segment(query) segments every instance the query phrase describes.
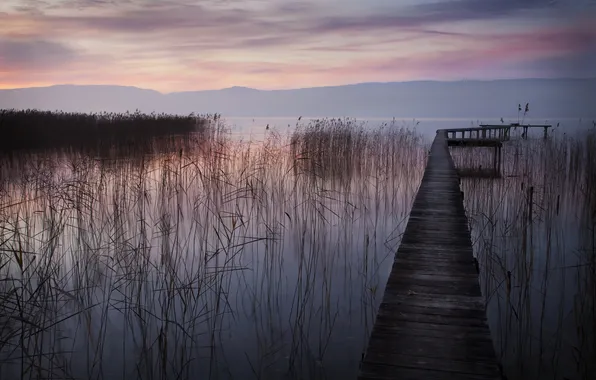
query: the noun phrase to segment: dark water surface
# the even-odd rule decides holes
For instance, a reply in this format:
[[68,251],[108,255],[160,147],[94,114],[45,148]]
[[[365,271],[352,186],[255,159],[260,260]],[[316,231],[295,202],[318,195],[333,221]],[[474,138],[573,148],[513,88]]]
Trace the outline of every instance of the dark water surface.
[[[180,144],[150,152],[127,152],[108,158],[73,152],[40,152],[3,158],[0,197],[0,379],[24,378],[263,379],[354,379],[424,167],[428,145],[438,128],[464,127],[493,120],[369,120],[363,125],[352,120],[328,121],[307,129],[308,119],[229,119],[231,130],[201,144],[181,138]],[[571,140],[570,136],[588,129],[586,122],[563,120],[547,142],[537,139],[511,141],[504,149],[505,177],[499,180],[469,179],[462,181],[475,249],[481,265],[481,283],[488,302],[488,317],[495,344],[509,378],[592,379],[594,351],[594,225],[591,169],[586,140]],[[491,151],[454,152],[459,166],[491,160]],[[533,187],[532,224],[528,218],[528,188]],[[290,135],[298,122],[302,127],[294,139]]]
[[395,251],[424,168],[426,143],[417,134],[395,128],[362,130],[345,122],[330,122],[298,141],[270,134],[256,143],[239,142],[221,136],[196,148],[120,156],[110,159],[69,152],[40,152],[3,161],[2,202],[0,207],[2,295],[0,378],[152,378],[354,378],[378,307]]
[[[504,144],[502,179],[464,179],[462,183],[475,251],[480,263],[480,279],[483,292],[487,299],[487,314],[495,346],[507,375],[511,379],[596,379],[596,184],[596,129],[577,139],[561,135],[545,140],[538,137],[528,140],[517,139]],[[477,165],[487,158],[492,159],[492,151],[485,149],[453,149],[459,167],[470,167],[472,162]]]

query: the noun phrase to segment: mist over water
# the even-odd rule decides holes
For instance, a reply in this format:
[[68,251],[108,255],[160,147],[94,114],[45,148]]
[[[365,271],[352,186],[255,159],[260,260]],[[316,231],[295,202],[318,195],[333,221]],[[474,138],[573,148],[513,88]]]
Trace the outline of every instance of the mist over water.
[[[355,378],[407,218],[424,170],[427,149],[437,129],[502,123],[500,119],[385,119],[241,118],[225,117],[210,139],[199,145],[180,137],[174,145],[110,157],[92,156],[71,150],[26,152],[2,158],[0,196],[0,279],[0,364],[0,378],[107,378],[318,379]],[[495,345],[509,379],[590,379],[595,370],[589,359],[594,357],[594,199],[594,132],[591,121],[569,118],[544,120],[525,118],[523,122],[559,124],[546,142],[539,131],[522,141],[517,130],[504,148],[503,179],[463,179],[462,184],[484,294],[487,299],[487,314]],[[452,151],[459,168],[493,159],[489,150]],[[528,188],[533,187],[533,202],[528,201]]]
[[424,166],[424,145],[420,137],[405,130],[362,130],[355,124],[327,122],[288,139],[270,134],[266,140],[252,144],[230,140],[225,133],[204,145],[186,150],[160,151],[109,160],[73,153],[37,153],[12,159],[22,160],[17,175],[2,181],[2,273],[11,280],[1,283],[4,323],[1,376],[17,377],[26,365],[34,368],[31,377],[126,378],[338,378],[355,376],[399,239]]
[[[508,378],[589,379],[596,374],[593,358],[596,354],[595,262],[596,254],[596,201],[594,189],[595,171],[594,148],[596,129],[576,131],[580,138],[573,133],[559,133],[545,141],[538,130],[530,140],[515,139],[504,144],[502,177],[498,179],[483,179],[463,178],[462,185],[475,253],[479,261],[481,286],[487,301],[487,315],[495,347]],[[478,166],[492,159],[492,153],[487,149],[461,149],[453,148],[452,152],[458,167]]]
[[[481,124],[502,125],[513,123],[536,124],[549,124],[556,128],[550,133],[563,134],[575,134],[584,132],[593,127],[593,119],[587,118],[571,118],[567,117],[543,118],[524,117],[506,118],[493,118],[489,117],[479,118],[406,118],[395,117],[389,118],[354,117],[346,118],[342,116],[337,119],[357,121],[366,128],[373,129],[383,125],[389,125],[393,128],[409,128],[432,142],[438,129],[477,127]],[[298,125],[302,125],[315,120],[326,119],[330,117],[304,117],[300,116],[288,117],[229,117],[224,116],[230,127],[230,131],[234,138],[244,140],[263,140],[270,129],[283,135],[293,132]]]

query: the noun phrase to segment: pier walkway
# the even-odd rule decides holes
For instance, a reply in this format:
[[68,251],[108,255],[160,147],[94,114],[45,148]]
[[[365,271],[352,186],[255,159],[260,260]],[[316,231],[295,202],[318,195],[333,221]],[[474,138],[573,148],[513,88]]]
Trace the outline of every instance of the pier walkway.
[[[452,133],[442,129],[437,134],[431,148],[425,172],[411,211],[408,223],[395,259],[367,348],[360,367],[359,379],[496,379],[502,379],[486,318],[484,299],[480,289],[476,262],[473,256],[471,238],[459,184],[460,180],[449,151],[448,145],[465,144]],[[471,137],[491,139],[485,144],[501,144],[495,138],[495,134],[480,132]],[[504,131],[501,135],[497,132],[496,137],[504,139],[506,135]]]

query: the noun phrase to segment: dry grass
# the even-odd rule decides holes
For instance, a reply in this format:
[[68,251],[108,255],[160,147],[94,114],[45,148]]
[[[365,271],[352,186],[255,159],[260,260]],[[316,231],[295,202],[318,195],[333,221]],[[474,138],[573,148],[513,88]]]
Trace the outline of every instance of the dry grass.
[[41,149],[73,147],[78,149],[85,148],[102,152],[111,148],[115,145],[122,147],[129,147],[133,145],[139,145],[146,150],[146,145],[151,143],[157,137],[187,134],[195,132],[205,132],[210,120],[219,116],[197,116],[193,115],[185,116],[162,114],[143,114],[139,112],[122,114],[108,113],[89,114],[41,111],[35,110],[0,110],[0,152],[5,152],[28,149]]
[[[503,151],[503,179],[466,179],[462,183],[476,254],[481,264],[481,276],[483,291],[487,298],[488,315],[495,342],[509,378],[544,379],[548,378],[591,379],[596,371],[593,359],[596,355],[596,234],[596,159],[596,129],[574,136],[562,134],[548,139],[515,140],[505,144]],[[492,159],[491,153],[480,149],[458,150],[458,165],[466,166]]]
[[[26,156],[24,161],[4,159],[3,170],[19,166],[12,176],[2,176],[0,194],[0,378],[46,379],[53,378],[141,378],[145,379],[224,378],[342,378],[355,375],[391,265],[387,265],[395,251],[424,168],[426,146],[417,135],[390,125],[369,130],[350,120],[319,120],[284,138],[272,132],[263,143],[232,142],[225,133],[214,132],[209,138],[194,143],[183,136],[171,142],[182,149],[133,153],[115,160],[97,159],[85,154],[58,151]],[[210,131],[221,131],[220,119],[211,119]],[[352,160],[349,168],[340,158]]]

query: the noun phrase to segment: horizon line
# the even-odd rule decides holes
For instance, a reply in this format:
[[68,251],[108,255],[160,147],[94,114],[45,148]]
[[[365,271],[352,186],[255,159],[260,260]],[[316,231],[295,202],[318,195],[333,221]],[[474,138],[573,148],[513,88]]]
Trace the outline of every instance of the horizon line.
[[264,92],[289,91],[293,91],[311,89],[336,88],[363,85],[382,85],[397,84],[420,83],[447,83],[470,82],[488,82],[545,80],[549,81],[566,80],[596,80],[596,77],[530,77],[526,78],[508,78],[486,79],[467,79],[445,80],[438,80],[426,79],[403,81],[391,81],[381,82],[377,81],[371,82],[360,82],[335,85],[326,85],[310,87],[300,87],[281,89],[263,89],[238,85],[234,86],[213,89],[191,90],[164,92],[150,88],[140,87],[132,85],[106,84],[83,84],[61,83],[44,86],[19,87],[11,88],[0,88],[0,91],[9,91],[35,89],[46,89],[56,87],[111,87],[128,88],[155,92],[164,95],[199,92],[211,92],[235,89],[240,89]]

